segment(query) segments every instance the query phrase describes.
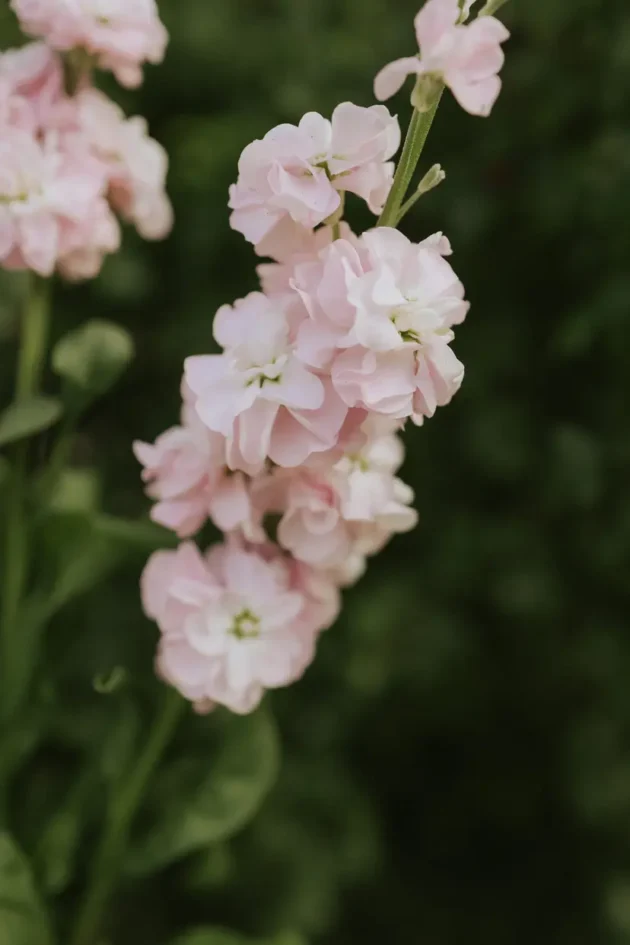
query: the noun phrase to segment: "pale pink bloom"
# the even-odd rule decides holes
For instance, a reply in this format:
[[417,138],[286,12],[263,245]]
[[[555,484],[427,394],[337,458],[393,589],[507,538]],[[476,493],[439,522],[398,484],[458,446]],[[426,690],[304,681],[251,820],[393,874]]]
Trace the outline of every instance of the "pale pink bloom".
[[393,178],[394,165],[390,160],[400,146],[401,134],[397,118],[391,115],[385,106],[377,105],[366,108],[348,103],[338,105],[333,113],[331,122],[323,126],[315,119],[312,124],[313,140],[325,144],[325,163],[336,187],[340,190],[351,192],[363,198],[373,213],[379,214],[387,198]]
[[207,710],[208,701],[224,705],[236,713],[250,713],[259,703],[266,689],[286,686],[300,677],[313,658],[317,634],[305,614],[311,603],[294,585],[289,563],[279,556],[268,562],[262,554],[232,545],[214,547],[205,560],[193,545],[185,544],[174,552],[159,552],[150,559],[142,578],[143,600],[147,614],[157,621],[163,634],[158,659],[159,673],[188,699]]
[[29,133],[18,128],[6,128],[0,138],[0,260],[6,268],[29,268],[43,276],[50,276],[60,258],[74,247],[74,229],[87,227],[99,212],[105,183],[98,164],[89,160],[79,161],[74,154],[59,150],[56,136],[52,135],[40,142]]
[[35,135],[37,128],[37,119],[35,111],[31,103],[25,98],[17,94],[9,81],[0,75],[0,131],[10,126]]
[[394,351],[378,352],[355,346],[337,355],[332,364],[331,375],[334,387],[348,407],[360,407],[396,419],[404,419],[413,413],[413,399],[416,387],[416,369],[415,352],[411,346]]
[[142,80],[142,66],[145,62],[159,63],[163,58],[168,36],[159,16],[155,0],[11,0],[11,5],[18,17],[23,30],[30,35],[42,37],[51,48],[62,51],[81,47],[94,56],[100,67],[111,70],[122,84],[129,87],[138,86]]
[[450,254],[450,245],[441,234],[436,234],[419,244],[413,243],[396,229],[381,227],[364,233],[361,240],[367,252],[366,272],[353,279],[348,288],[348,300],[355,312],[352,336],[355,343],[376,351],[388,351],[400,348],[410,343],[421,347],[437,336],[449,342],[453,337],[451,327],[463,321],[470,306],[464,299],[464,287],[443,255]]
[[382,101],[389,98],[400,89],[408,75],[432,75],[442,79],[451,90],[462,107],[473,115],[488,116],[499,94],[502,85],[498,74],[504,62],[504,55],[500,45],[509,38],[509,32],[500,21],[491,16],[480,17],[467,24],[461,22],[461,10],[458,0],[428,0],[415,19],[416,35],[421,55],[397,60],[382,68],[375,80],[375,96]]
[[39,127],[45,129],[50,127],[50,119],[65,97],[63,85],[63,71],[60,58],[46,45],[38,42],[28,44],[20,48],[6,50],[0,54],[0,81],[2,102],[0,124],[16,124],[28,130],[34,131]]
[[331,228],[323,227],[317,231],[294,221],[290,215],[284,215],[265,237],[256,244],[255,249],[257,254],[262,257],[268,257],[279,263],[289,263],[295,255],[310,254],[326,242],[330,242],[330,238],[318,244],[318,240],[323,238],[319,235],[327,231],[331,233]]
[[[328,369],[340,350],[358,346],[380,353],[411,347],[416,349],[418,362],[433,341],[448,342],[453,339],[452,326],[461,323],[468,311],[463,286],[444,257],[451,252],[449,242],[439,233],[415,245],[395,229],[378,228],[350,240],[340,239],[294,265],[290,284],[299,296],[306,316],[298,325],[296,351],[302,361],[320,370]],[[399,359],[367,359],[362,362],[362,372],[372,360],[375,371],[377,362],[390,366],[411,362],[408,357]],[[332,371],[336,388],[347,403],[354,405],[364,398],[348,398],[338,386],[340,364]],[[346,367],[356,363],[356,354],[340,362]],[[370,400],[369,409],[382,398],[377,392]],[[382,375],[383,381],[389,383],[388,375]]]
[[346,408],[333,389],[296,358],[290,336],[290,325],[280,299],[269,299],[260,293],[252,293],[233,307],[225,306],[216,314],[214,325],[214,337],[225,349],[223,354],[187,358],[185,365],[186,383],[195,398],[195,408],[200,418],[210,430],[223,434],[228,439],[228,465],[249,472],[259,469],[267,457],[280,464],[300,464],[311,452],[330,449],[345,419]]
[[420,426],[423,417],[432,417],[437,407],[447,405],[461,386],[464,376],[464,366],[457,358],[446,340],[437,336],[424,344],[421,350],[416,353],[416,371],[412,418]]
[[173,219],[172,208],[165,191],[168,157],[163,147],[149,136],[146,121],[138,116],[127,118],[119,107],[98,90],[90,88],[83,91],[76,97],[76,121],[79,131],[89,144],[93,152],[104,164],[109,183],[108,196],[112,205],[124,218],[135,225],[140,235],[147,239],[161,239],[171,230]]
[[333,581],[329,575],[293,558],[287,558],[291,574],[291,586],[302,594],[305,601],[305,605],[300,615],[299,622],[307,633],[317,634],[331,627],[337,619],[341,609],[341,596],[339,590],[340,583]]
[[341,200],[338,191],[352,191],[365,199],[374,212],[379,212],[391,185],[393,168],[389,161],[401,142],[398,121],[382,106],[363,108],[346,102],[336,107],[330,122],[317,113],[307,113],[297,126],[286,124],[276,127],[261,140],[256,140],[245,148],[239,161],[239,179],[230,189],[231,226],[257,246],[260,254],[277,256],[276,245],[284,241],[284,234],[277,235],[277,231],[287,216],[302,228],[313,229],[338,210]]
[[299,325],[297,335],[297,353],[304,362],[318,369],[328,368],[337,350],[357,343],[354,333],[356,318],[356,309],[350,297],[352,285],[364,274],[364,263],[361,257],[361,239],[340,239],[325,247],[316,255],[295,264],[291,284],[299,296],[308,317]]
[[[263,291],[269,295],[293,293],[292,284],[297,266],[316,259],[321,250],[333,243],[333,228],[329,226],[322,226],[315,230],[307,229],[296,224],[287,216],[272,232],[272,239],[264,240],[255,247],[257,254],[271,257],[275,262],[261,264],[256,267]],[[339,223],[339,238],[353,242],[358,241],[345,221]]]
[[136,441],[133,445],[135,456],[144,467],[142,478],[147,484],[147,494],[157,501],[151,511],[151,519],[174,531],[181,538],[189,537],[196,533],[209,518],[225,533],[241,528],[246,534],[250,533],[251,510],[247,484],[242,473],[229,474],[226,465],[226,440],[219,434],[210,432],[199,420],[194,412],[184,411],[184,423],[161,434],[153,444]]
[[264,479],[254,484],[253,501],[262,511],[261,518],[270,513],[282,514],[277,530],[277,541],[298,560],[323,570],[340,569],[339,580],[346,571],[345,584],[350,561],[350,571],[360,569],[363,558],[380,549],[392,534],[407,531],[415,526],[417,519],[415,511],[409,507],[414,493],[394,475],[403,459],[402,443],[392,433],[368,440],[359,450],[345,456],[329,468],[304,468],[294,471],[277,469]]
[[396,418],[433,415],[437,406],[446,405],[462,383],[464,370],[448,345],[454,339],[453,326],[462,323],[470,306],[464,299],[464,288],[444,256],[451,253],[449,242],[439,233],[416,245],[395,229],[379,227],[362,235],[358,251],[339,243],[320,253],[327,265],[311,266],[310,287],[307,267],[298,268],[295,282],[310,317],[298,330],[298,352],[305,361],[322,366],[332,362],[331,375],[336,390],[349,407],[360,407]]
[[70,281],[82,281],[96,277],[101,269],[105,256],[116,252],[120,247],[121,239],[120,226],[107,200],[100,196],[93,206],[89,217],[80,224],[64,225],[62,230],[63,236],[61,249],[57,267],[60,274]]

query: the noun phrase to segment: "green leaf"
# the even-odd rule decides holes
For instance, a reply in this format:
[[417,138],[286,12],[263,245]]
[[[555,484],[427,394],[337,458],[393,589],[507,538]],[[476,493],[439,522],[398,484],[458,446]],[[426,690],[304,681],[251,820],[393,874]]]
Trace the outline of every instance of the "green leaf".
[[63,337],[54,348],[52,355],[52,366],[56,373],[67,381],[74,387],[92,396],[97,396],[106,392],[117,380],[133,357],[134,347],[132,336],[121,326],[102,320],[92,320]]
[[29,864],[26,858],[17,847],[7,833],[0,833],[0,942],[12,945],[51,945],[52,939],[46,916],[34,885]]
[[55,512],[76,513],[89,513],[97,509],[100,503],[101,485],[98,471],[92,468],[68,468],[62,471],[57,480],[49,500],[49,505]]
[[98,795],[100,786],[94,765],[88,765],[70,788],[64,801],[47,824],[42,834],[34,856],[37,872],[43,886],[47,892],[56,895],[62,892],[71,881],[75,871],[81,839],[86,830],[86,816],[91,799]]
[[20,440],[45,430],[54,424],[62,414],[62,406],[60,401],[54,398],[43,396],[39,396],[10,405],[0,415],[0,446]]
[[94,528],[97,534],[131,550],[136,549],[144,554],[167,547],[176,547],[178,539],[171,531],[144,519],[140,520],[127,519],[100,513],[94,520]]
[[160,794],[156,804],[156,822],[150,825],[144,838],[131,850],[128,860],[128,871],[136,876],[148,874],[186,855],[230,836],[242,828],[255,814],[276,779],[279,759],[278,737],[274,723],[266,711],[259,709],[256,713],[245,717],[227,715],[220,731],[220,743],[216,751],[207,750],[203,757],[182,759],[163,774],[160,780]]

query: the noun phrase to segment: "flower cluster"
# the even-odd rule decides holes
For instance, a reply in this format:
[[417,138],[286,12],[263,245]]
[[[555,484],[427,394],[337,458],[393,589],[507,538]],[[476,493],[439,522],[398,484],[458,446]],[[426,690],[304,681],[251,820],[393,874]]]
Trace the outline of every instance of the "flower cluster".
[[[69,51],[65,60],[55,49],[75,50],[75,45],[88,44],[87,20],[103,20],[121,27],[110,40],[110,50],[124,50],[129,68],[148,57],[142,53],[138,37],[144,14],[133,15],[133,4],[110,2],[78,3],[19,0],[13,4],[27,30],[43,33],[48,43],[38,42],[0,54],[0,265],[8,269],[29,269],[46,278],[56,271],[72,281],[96,276],[106,255],[116,251],[120,244],[119,217],[133,224],[144,238],[159,239],[167,234],[172,224],[172,208],[164,190],[168,162],[164,149],[148,136],[146,122],[139,117],[127,119],[119,107],[91,85],[89,68],[74,64]],[[75,76],[71,90],[67,88],[69,75]],[[43,26],[49,21],[51,33]],[[103,39],[103,57],[107,47]]]
[[[270,260],[257,266],[261,289],[217,310],[213,331],[218,352],[186,358],[183,375],[181,422],[151,443],[133,444],[153,506],[151,518],[188,540],[209,521],[224,534],[224,542],[203,556],[191,541],[151,557],[142,579],[144,609],[162,630],[157,670],[202,712],[219,702],[238,712],[251,712],[267,689],[286,685],[300,677],[312,658],[319,633],[332,624],[340,607],[340,590],[359,579],[369,559],[395,535],[412,529],[417,522],[412,489],[397,476],[405,455],[400,433],[408,420],[418,426],[449,402],[461,385],[465,370],[452,348],[455,330],[469,312],[463,286],[450,264],[450,242],[439,232],[415,244],[393,227],[380,225],[357,236],[342,219],[345,191],[360,196],[375,214],[385,205],[393,178],[392,158],[401,140],[397,121],[383,105],[364,108],[346,102],[336,108],[331,121],[311,112],[296,125],[282,125],[246,147],[240,158],[238,180],[230,190],[231,224]],[[452,0],[428,0],[424,18],[451,14]]]

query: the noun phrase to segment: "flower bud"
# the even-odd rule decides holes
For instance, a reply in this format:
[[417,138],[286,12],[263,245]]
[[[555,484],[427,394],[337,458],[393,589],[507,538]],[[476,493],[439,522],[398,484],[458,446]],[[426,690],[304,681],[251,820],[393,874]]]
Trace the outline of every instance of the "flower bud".
[[417,192],[419,196],[420,196],[432,190],[445,180],[446,175],[440,164],[434,164],[424,176],[418,185]]
[[486,0],[485,4],[479,13],[479,16],[490,16],[495,14],[508,0]]

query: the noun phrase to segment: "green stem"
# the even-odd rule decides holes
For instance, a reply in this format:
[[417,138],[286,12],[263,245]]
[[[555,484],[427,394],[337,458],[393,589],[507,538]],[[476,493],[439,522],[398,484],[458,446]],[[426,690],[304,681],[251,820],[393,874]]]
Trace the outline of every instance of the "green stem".
[[174,690],[168,689],[165,694],[162,710],[155,719],[146,744],[135,766],[111,802],[103,834],[94,859],[86,896],[81,907],[71,941],[72,945],[96,945],[103,915],[118,879],[133,820],[153,774],[175,730],[185,702]]
[[[28,525],[25,507],[28,448],[26,443],[20,443],[16,448],[9,495],[5,528],[5,552],[0,635],[0,650],[2,681],[0,695],[3,721],[7,720],[15,709],[13,687],[14,674],[12,664],[15,647],[21,645],[17,638],[16,624],[28,574]],[[33,275],[22,318],[15,392],[16,401],[25,400],[36,394],[39,388],[46,350],[49,318],[49,284],[44,280]]]
[[430,110],[422,113],[415,109],[414,110],[397,168],[393,183],[386,203],[377,225],[381,227],[396,227],[399,217],[400,210],[431,128],[441,97],[441,92]]

